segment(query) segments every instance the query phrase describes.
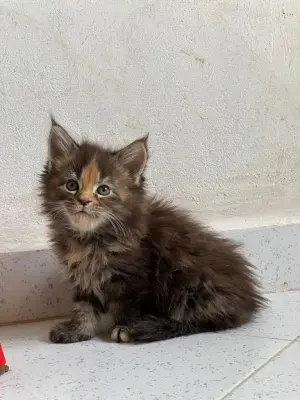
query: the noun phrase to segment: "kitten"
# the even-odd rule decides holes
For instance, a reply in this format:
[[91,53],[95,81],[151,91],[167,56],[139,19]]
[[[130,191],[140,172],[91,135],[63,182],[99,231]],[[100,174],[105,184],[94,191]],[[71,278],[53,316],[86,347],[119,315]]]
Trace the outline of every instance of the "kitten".
[[100,332],[110,333],[111,340],[121,342],[150,342],[203,332],[216,331],[237,327],[249,321],[264,304],[249,262],[236,249],[236,245],[207,230],[181,210],[164,201],[149,197],[145,192],[143,175],[148,159],[147,136],[118,151],[112,151],[88,142],[76,143],[65,130],[53,120],[49,140],[49,151],[48,160],[41,176],[41,194],[43,201],[43,211],[49,218],[52,244],[59,259],[63,264],[74,291],[74,308],[70,319],[57,325],[50,333],[50,341],[57,343],[67,343],[88,340]]

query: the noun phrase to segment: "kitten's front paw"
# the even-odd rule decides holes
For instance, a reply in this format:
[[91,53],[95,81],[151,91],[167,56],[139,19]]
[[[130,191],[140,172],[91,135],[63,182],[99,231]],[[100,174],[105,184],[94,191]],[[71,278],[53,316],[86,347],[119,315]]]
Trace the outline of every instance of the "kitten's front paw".
[[133,342],[134,340],[134,331],[128,327],[126,326],[117,326],[112,330],[111,335],[111,340],[120,343],[124,343]]
[[91,336],[83,333],[81,328],[79,324],[74,322],[75,321],[65,321],[67,322],[60,323],[53,328],[50,332],[49,336],[50,340],[54,343],[71,343],[83,341],[87,341],[87,340],[91,339]]

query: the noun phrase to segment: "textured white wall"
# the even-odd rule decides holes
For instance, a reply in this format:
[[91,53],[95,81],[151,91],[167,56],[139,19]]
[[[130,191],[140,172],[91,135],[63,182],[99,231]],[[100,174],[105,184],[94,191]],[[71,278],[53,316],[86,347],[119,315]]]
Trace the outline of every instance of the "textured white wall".
[[58,120],[74,134],[87,136],[118,145],[147,132],[151,134],[152,158],[149,172],[156,190],[171,196],[195,211],[200,211],[204,218],[217,222],[239,217],[245,220],[273,220],[286,217],[296,218],[299,214],[300,129],[300,0],[243,0],[167,0],[163,1],[127,0],[20,0],[16,1],[0,1],[0,46],[1,52],[0,111],[1,144],[0,149],[1,171],[1,245],[3,250],[31,246],[40,247],[43,240],[43,225],[36,213],[35,189],[39,172],[46,153],[46,138],[50,124],[48,115],[51,110]]

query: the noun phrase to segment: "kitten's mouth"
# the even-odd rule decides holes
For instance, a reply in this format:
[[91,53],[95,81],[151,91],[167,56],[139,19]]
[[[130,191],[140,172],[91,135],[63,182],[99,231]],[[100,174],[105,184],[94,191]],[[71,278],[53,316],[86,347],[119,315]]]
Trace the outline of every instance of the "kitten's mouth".
[[83,209],[78,211],[74,214],[77,215],[83,215],[90,216],[90,213],[86,210]]
[[70,212],[66,215],[68,216],[69,223],[73,230],[78,231],[82,233],[93,232],[106,220],[104,219],[99,218],[99,216],[95,215],[92,210],[86,210],[82,209],[84,210],[71,210],[74,212]]
[[69,216],[74,222],[79,223],[85,220],[87,221],[92,219],[92,215],[86,210],[80,210],[69,213]]

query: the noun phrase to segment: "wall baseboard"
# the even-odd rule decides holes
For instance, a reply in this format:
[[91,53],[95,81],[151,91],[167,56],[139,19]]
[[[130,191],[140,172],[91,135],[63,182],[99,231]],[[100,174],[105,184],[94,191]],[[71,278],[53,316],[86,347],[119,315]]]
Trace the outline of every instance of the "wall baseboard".
[[[51,251],[47,249],[5,253],[0,254],[0,324],[20,321],[33,320],[67,315],[71,309],[71,293],[68,283],[62,281],[61,268]],[[221,235],[229,237],[243,244],[245,254],[256,267],[265,292],[275,292],[300,289],[300,248],[299,244],[300,232],[300,223],[290,225],[284,225],[223,231]]]

